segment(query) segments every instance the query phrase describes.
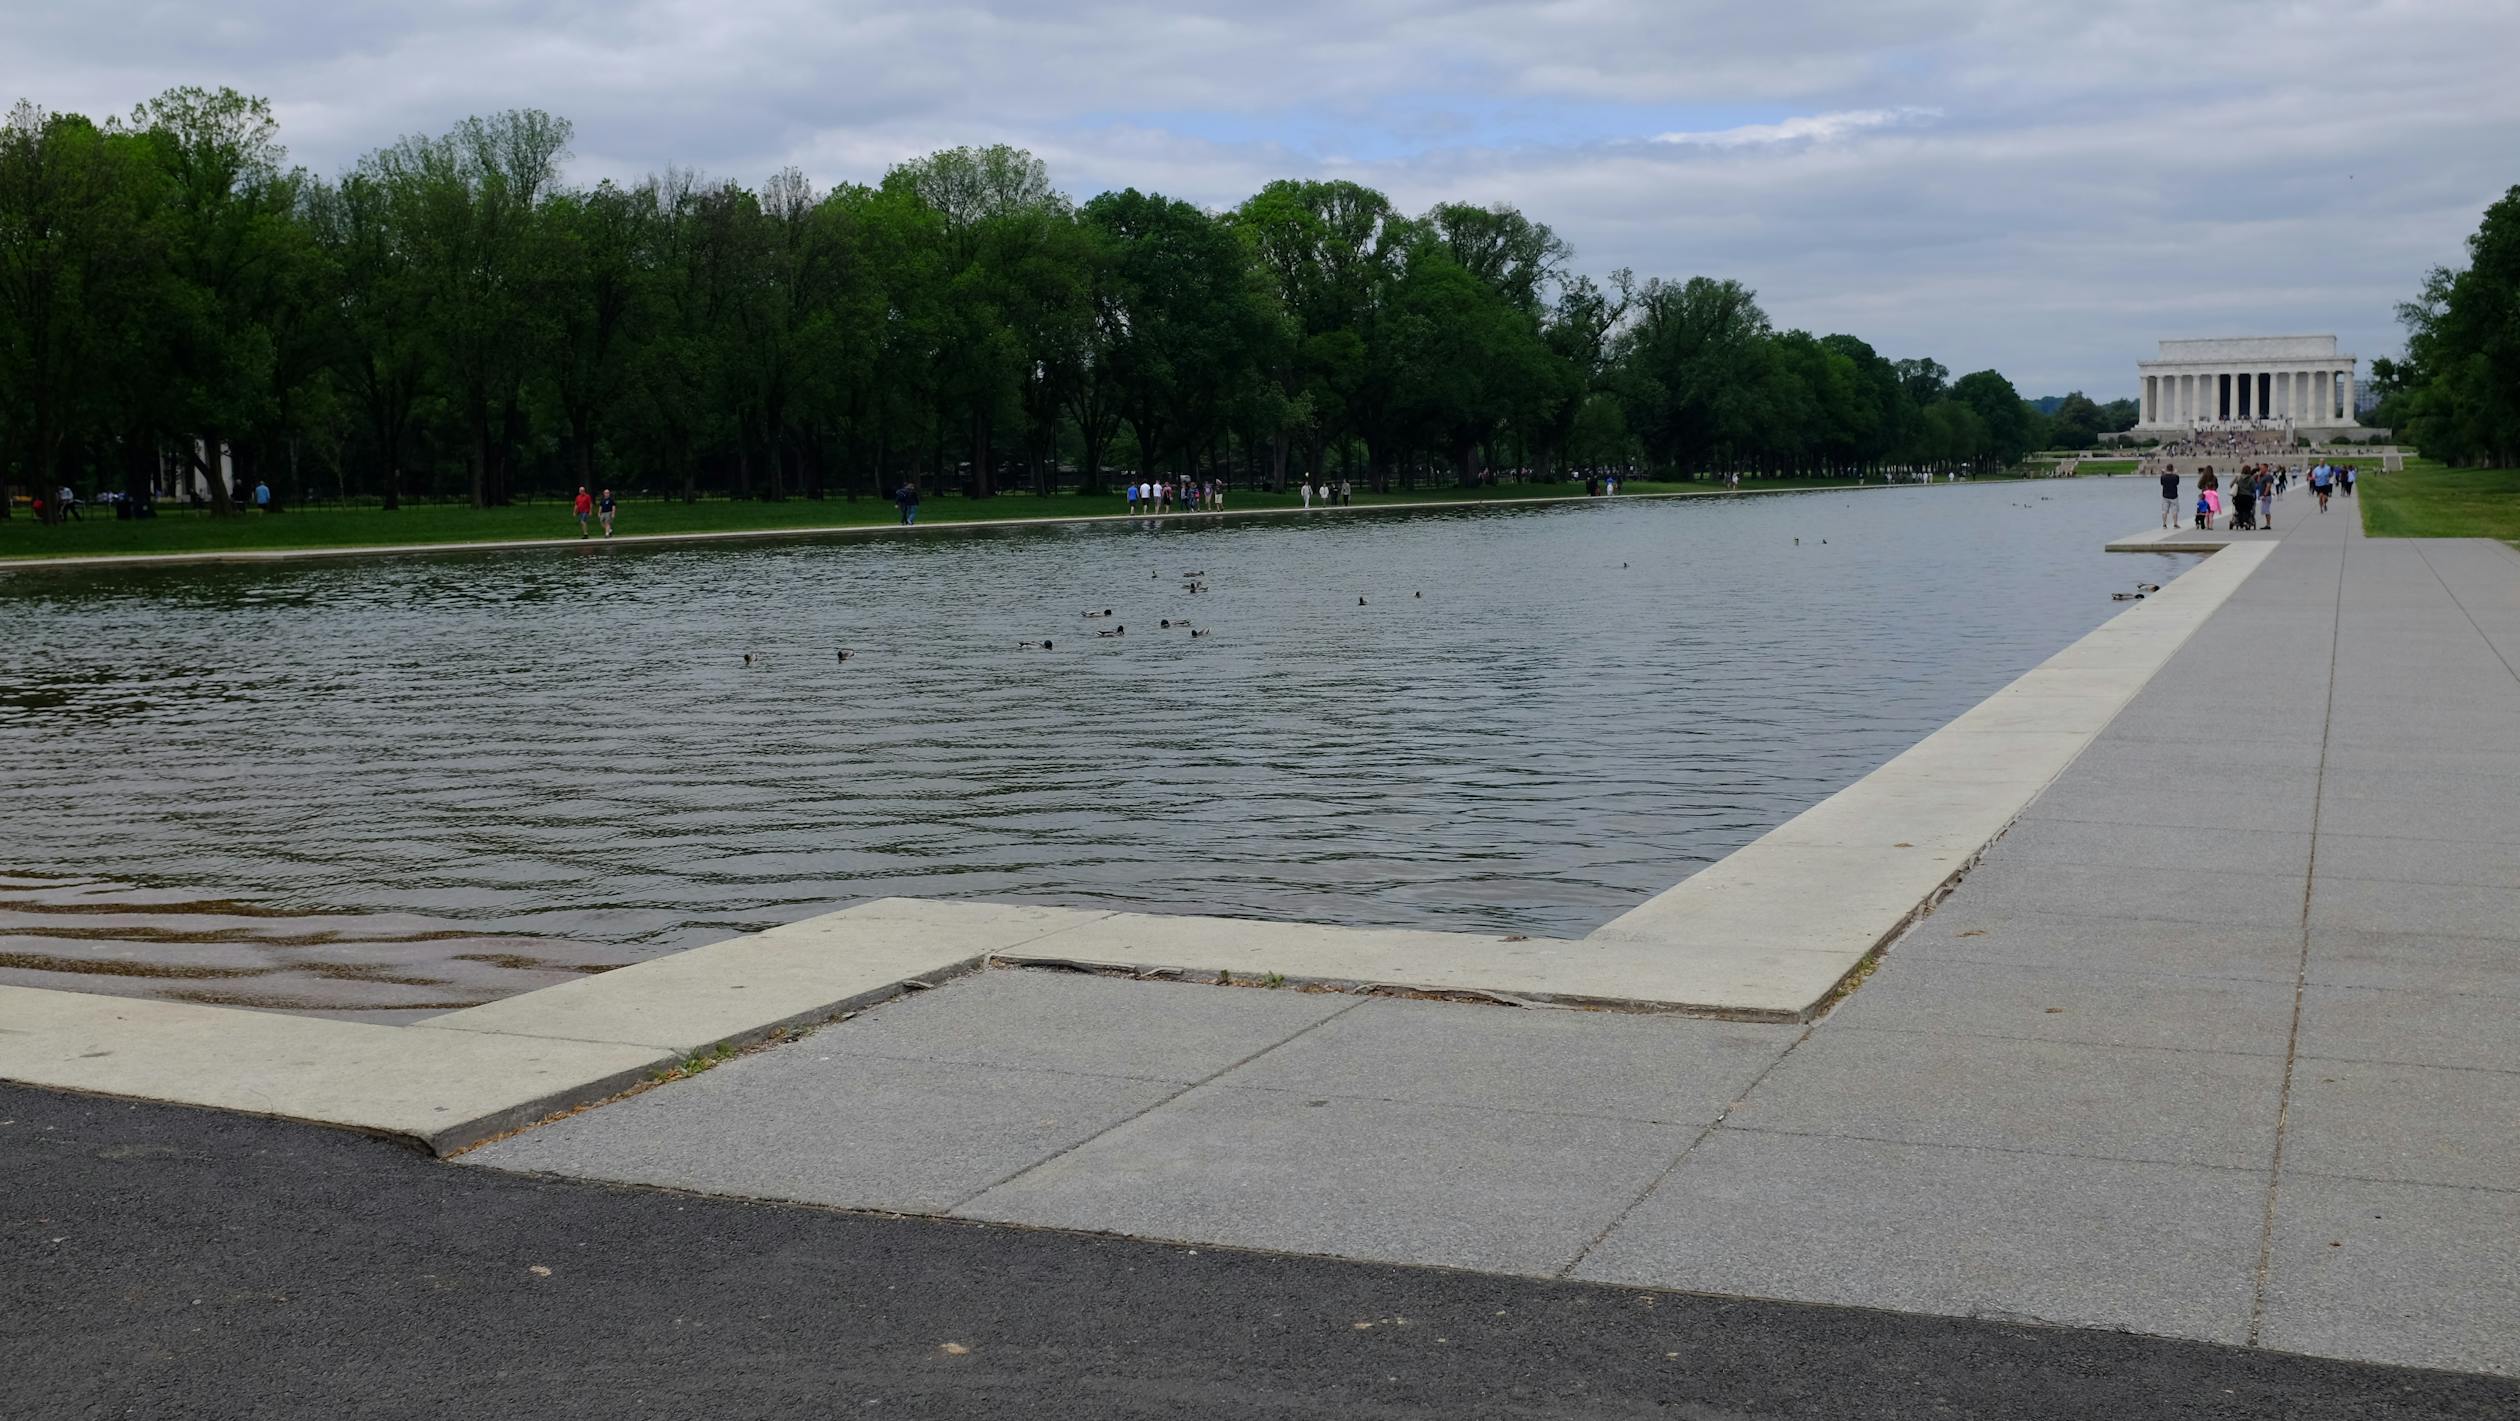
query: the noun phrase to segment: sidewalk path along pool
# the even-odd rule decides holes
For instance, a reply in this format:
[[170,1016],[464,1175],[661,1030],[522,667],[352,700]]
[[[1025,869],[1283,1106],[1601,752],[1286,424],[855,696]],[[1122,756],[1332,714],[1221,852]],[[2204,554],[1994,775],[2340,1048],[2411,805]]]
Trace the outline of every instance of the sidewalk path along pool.
[[1433,1002],[1000,971],[973,976],[681,1082],[475,1150],[472,1165],[851,1207],[1727,1294],[2098,1327],[2367,1360],[2520,1375],[2520,650],[2520,557],[2494,543],[2365,541],[2350,511],[2297,523],[2249,579],[1846,1003],[1813,1027]]
[[1312,1421],[1394,1418],[1684,1417],[1738,1421],[1993,1421],[2075,1416],[2211,1421],[2482,1421],[2520,1411],[2520,1382],[2244,1351],[2191,1342],[1854,1309],[1635,1292],[1623,1288],[834,1212],[462,1169],[336,1131],[201,1111],[0,1087],[0,1415],[18,1421],[118,1416],[330,1421],[340,1417],[743,1418]]

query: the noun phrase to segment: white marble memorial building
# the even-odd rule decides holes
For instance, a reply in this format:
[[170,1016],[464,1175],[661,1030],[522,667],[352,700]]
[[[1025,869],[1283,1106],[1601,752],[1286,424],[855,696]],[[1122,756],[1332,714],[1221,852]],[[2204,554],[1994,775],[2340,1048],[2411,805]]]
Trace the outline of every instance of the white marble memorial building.
[[2356,356],[2340,353],[2335,335],[2160,341],[2158,358],[2139,362],[2139,421],[2132,433],[2162,435],[2210,424],[2277,423],[2311,435],[2358,429],[2355,413]]

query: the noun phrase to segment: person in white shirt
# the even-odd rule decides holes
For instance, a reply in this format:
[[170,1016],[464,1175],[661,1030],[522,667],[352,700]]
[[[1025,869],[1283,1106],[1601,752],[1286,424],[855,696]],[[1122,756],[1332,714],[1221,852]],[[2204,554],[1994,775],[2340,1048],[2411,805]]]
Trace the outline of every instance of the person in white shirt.
[[1314,492],[1313,486],[1307,477],[1301,488],[1303,508],[1309,509],[1312,504]]

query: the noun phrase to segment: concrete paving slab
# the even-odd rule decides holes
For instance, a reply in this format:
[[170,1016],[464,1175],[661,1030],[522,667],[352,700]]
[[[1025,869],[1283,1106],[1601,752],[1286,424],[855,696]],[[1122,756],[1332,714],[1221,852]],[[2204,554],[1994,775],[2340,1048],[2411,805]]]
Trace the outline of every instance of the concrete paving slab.
[[463,1162],[486,1167],[855,1208],[935,1214],[1164,1100],[1180,1088],[1161,1082],[839,1054],[825,1051],[809,1036],[643,1094],[474,1150]]
[[430,1027],[581,1040],[631,1042],[687,1054],[721,1043],[743,1044],[897,995],[906,981],[935,979],[969,969],[991,953],[1007,951],[1050,934],[1109,916],[1103,913],[1021,905],[886,899],[625,967],[600,975],[428,1019]]
[[[2305,1054],[2297,1063],[2287,1118],[2285,1170],[2520,1192],[2520,1073],[2325,1059]],[[2499,1239],[2480,1239],[2481,1247],[2508,1246],[2520,1239],[2520,1193],[2511,1193],[2512,1227]]]
[[2319,868],[2323,884],[2357,878],[2412,884],[2448,884],[2520,890],[2520,844],[2433,839],[2390,838],[2323,832],[2319,840]]
[[1573,1271],[1577,1278],[1729,1294],[2117,1329],[2236,1343],[2246,1336],[2265,1194],[2263,1172],[1771,1134],[1721,1128],[1700,1145]]
[[342,1127],[400,1138],[442,1154],[558,1110],[614,1094],[671,1061],[670,1054],[649,1048],[366,1024],[180,1003],[0,986],[0,1080],[95,1094],[134,1097]]
[[2243,1168],[2263,1165],[2272,1157],[2284,1060],[2278,1056],[1850,1029],[1825,1025],[1780,1063],[1732,1113],[1727,1124],[1742,1129]]
[[2312,933],[2306,980],[2320,985],[2429,991],[2509,1000],[2520,999],[2520,947],[2505,939],[2478,939],[2324,931]]
[[1710,1124],[1801,1036],[1801,1027],[1680,1018],[1408,1001],[1372,1001],[1222,1076],[1218,1084],[1236,1088],[1501,1110],[1594,1115],[1682,1124]]
[[[2520,942],[2520,887],[2498,887],[2445,883],[2413,883],[2322,875],[2310,902],[2310,925],[2317,931],[2384,932],[2457,937],[2491,937]],[[2506,847],[2520,853],[2520,841]]]
[[940,990],[893,1001],[815,1034],[810,1041],[817,1052],[956,1062],[1015,1070],[1118,1076],[1189,1084],[1209,1077],[1362,1003],[1355,996],[1126,980],[1037,970],[1003,969],[973,973]]
[[1698,1133],[1697,1127],[1238,1090],[1210,1084],[990,1191],[956,1212],[976,1219],[1338,1256],[1547,1276],[1562,1268],[1664,1171]]
[[[2177,870],[2190,880],[2198,877],[2200,854],[2193,836],[2130,830],[2129,826],[2063,819],[2032,817],[2015,824],[1988,852],[1979,873],[2020,866],[2053,864]],[[2269,832],[2250,836],[2247,858],[2271,875],[2299,876],[2308,873],[2311,836],[2306,832],[2282,833]],[[2322,862],[2325,867],[2326,845],[2322,840]]]
[[2307,777],[2277,778],[2232,771],[2203,770],[2175,775],[2071,776],[2052,787],[2022,816],[2125,824],[2164,834],[2183,830],[2238,834],[2301,832],[2311,822],[2316,796],[2315,781]]
[[2513,1376],[2520,1375],[2520,1252],[2507,1245],[2520,1221],[2520,1196],[2501,1192],[2294,1175],[2288,1171],[2277,1198],[2261,1343],[2285,1351]]
[[2291,982],[2299,972],[2302,937],[2298,928],[2275,929],[2157,919],[2079,917],[2029,912],[1980,912],[1965,888],[1897,944],[1892,956],[2209,977],[2228,977]]
[[2174,784],[2201,771],[2237,772],[2252,777],[2279,775],[2315,778],[2321,762],[2321,748],[2315,740],[2220,735],[2199,739],[2192,731],[2177,735],[2144,737],[2131,731],[2121,735],[2114,727],[2091,745],[2075,762],[2075,770],[2110,777],[2130,776],[2154,783]]
[[2131,739],[2176,741],[2226,733],[2232,705],[2244,699],[2249,708],[2251,733],[2270,741],[2316,742],[2326,724],[2323,704],[2302,694],[2261,700],[2256,692],[2229,691],[2219,694],[2150,695],[2141,698],[2110,724],[2110,732]]
[[2160,868],[2048,863],[2029,871],[1980,874],[1971,884],[1972,909],[1993,914],[2022,909],[2078,917],[2166,918],[2192,922],[2281,929],[2300,925],[2308,877],[2271,871],[2225,871],[2221,845],[2202,845],[2189,838],[2189,857],[2184,865]]
[[2339,987],[2321,984],[2304,986],[2299,1048],[2302,1054],[2348,1060],[2383,1061],[2501,1071],[2520,1070],[2520,1013],[2513,1012],[2509,998],[2392,988]]
[[1837,1006],[1826,1020],[1830,1027],[2182,1050],[2209,1041],[2216,1050],[2281,1057],[2289,1047],[2294,990],[2284,981],[2219,978],[1893,957],[1895,970],[1886,967]]

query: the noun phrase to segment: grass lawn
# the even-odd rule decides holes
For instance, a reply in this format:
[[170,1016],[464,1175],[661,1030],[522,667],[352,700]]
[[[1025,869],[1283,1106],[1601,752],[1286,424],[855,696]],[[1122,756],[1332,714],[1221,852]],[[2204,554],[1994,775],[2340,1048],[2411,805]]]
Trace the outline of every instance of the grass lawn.
[[[0,525],[0,559],[483,542],[576,536],[578,526],[564,502],[479,510],[450,504],[411,505],[390,513],[373,506],[321,506],[270,515],[242,513],[222,520],[187,508],[162,508],[155,519],[117,522],[108,510],[88,510],[86,519],[53,526],[38,525],[22,507]],[[711,498],[688,504],[673,500],[622,500],[615,530],[622,535],[752,531],[894,524],[899,516],[890,501],[868,498],[758,502]],[[1127,506],[1119,496],[1005,494],[988,500],[929,494],[920,505],[923,524],[1122,514]],[[1356,492],[1356,505],[1583,496],[1579,483],[1503,485],[1470,489],[1436,487],[1382,495]],[[1236,489],[1227,496],[1227,511],[1300,507],[1298,494],[1273,495]],[[1628,482],[1622,493],[1713,492],[1715,484]],[[1755,489],[1843,486],[1843,480],[1761,480],[1744,484]]]
[[2419,537],[2492,537],[2520,544],[2520,469],[2454,470],[2429,461],[2410,459],[2402,473],[2359,475],[2356,492],[2367,533],[2374,536]]

